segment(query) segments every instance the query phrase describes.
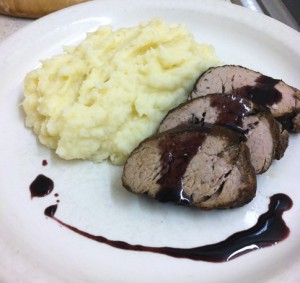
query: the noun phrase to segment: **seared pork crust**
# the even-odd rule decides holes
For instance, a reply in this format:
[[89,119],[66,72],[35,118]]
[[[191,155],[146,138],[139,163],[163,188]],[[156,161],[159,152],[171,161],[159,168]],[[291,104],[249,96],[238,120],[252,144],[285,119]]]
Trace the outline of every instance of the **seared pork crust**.
[[235,65],[225,65],[223,66],[210,68],[199,77],[189,98],[191,99],[211,93],[225,93],[236,94],[245,98],[249,99],[255,103],[269,108],[273,116],[283,124],[284,128],[292,132],[300,132],[300,90],[293,87],[278,79],[275,79],[244,67]]
[[258,105],[249,100],[236,95],[215,93],[199,97],[182,104],[168,113],[162,122],[158,131],[162,132],[180,125],[201,125],[204,123],[208,123],[222,125],[243,133],[247,139],[246,144],[249,147],[252,165],[254,166],[256,174],[264,173],[270,166],[273,159],[280,159],[283,155],[288,144],[288,132],[282,129],[281,124],[275,120],[270,112],[267,108]]
[[180,126],[156,135],[143,141],[132,153],[125,164],[122,177],[123,186],[131,192],[138,194],[146,194],[162,202],[173,202],[197,207],[202,209],[229,208],[241,206],[252,200],[256,192],[256,177],[254,169],[250,161],[249,150],[245,144],[242,135],[224,127],[206,124],[202,126]]

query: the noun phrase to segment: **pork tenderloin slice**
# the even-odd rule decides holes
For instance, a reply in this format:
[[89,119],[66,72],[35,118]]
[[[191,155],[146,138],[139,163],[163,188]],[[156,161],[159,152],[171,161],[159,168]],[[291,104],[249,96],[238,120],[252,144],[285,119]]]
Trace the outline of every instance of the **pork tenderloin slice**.
[[292,132],[300,132],[300,91],[296,88],[292,87],[281,80],[275,79],[244,67],[235,65],[226,65],[222,66],[210,68],[199,77],[192,92],[189,97],[190,99],[205,95],[209,93],[227,93],[236,94],[249,99],[258,104],[268,107],[275,118],[279,120],[283,124],[284,128]]
[[281,159],[288,144],[288,132],[282,129],[281,124],[275,120],[270,112],[267,108],[257,105],[251,101],[236,95],[215,93],[199,97],[182,104],[170,111],[163,120],[158,130],[160,132],[168,130],[177,126],[182,125],[209,123],[227,126],[239,131],[243,132],[247,139],[246,144],[249,148],[251,161],[257,175],[264,172],[270,167],[273,159]]
[[132,153],[125,164],[122,177],[123,186],[129,191],[138,194],[146,194],[162,202],[172,202],[195,206],[202,209],[229,208],[241,206],[249,202],[254,198],[256,191],[256,177],[254,169],[250,161],[248,148],[241,139],[241,135],[233,131],[223,127],[212,125],[180,127],[156,135],[143,141]]

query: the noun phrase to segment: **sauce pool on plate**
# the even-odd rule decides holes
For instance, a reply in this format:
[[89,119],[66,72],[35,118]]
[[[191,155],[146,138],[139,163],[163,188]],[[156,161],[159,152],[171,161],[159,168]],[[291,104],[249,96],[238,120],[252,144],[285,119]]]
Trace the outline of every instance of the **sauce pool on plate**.
[[[51,205],[45,209],[44,214],[66,228],[82,236],[97,242],[109,245],[115,248],[126,250],[157,253],[178,258],[185,258],[198,261],[217,262],[224,262],[228,261],[252,251],[262,248],[274,245],[288,237],[290,231],[282,217],[284,211],[288,210],[292,207],[293,203],[289,196],[281,193],[273,195],[270,199],[269,209],[259,217],[256,224],[252,227],[246,230],[240,231],[235,233],[226,239],[217,243],[201,246],[189,248],[163,247],[153,247],[141,245],[135,245],[119,240],[111,240],[103,236],[91,234],[68,224],[54,216],[58,208],[58,204]],[[54,186],[54,182],[49,178],[43,175],[38,175],[30,186],[31,196],[45,196],[53,190]],[[55,197],[59,196],[56,192]],[[50,191],[48,187],[52,188]]]

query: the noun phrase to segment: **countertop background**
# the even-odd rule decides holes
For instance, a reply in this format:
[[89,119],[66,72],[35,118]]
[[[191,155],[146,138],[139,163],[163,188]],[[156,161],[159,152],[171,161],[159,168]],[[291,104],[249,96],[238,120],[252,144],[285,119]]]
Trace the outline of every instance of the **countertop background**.
[[35,20],[29,19],[25,19],[17,18],[1,15],[0,16],[0,42],[10,35],[12,34],[24,26],[34,21]]

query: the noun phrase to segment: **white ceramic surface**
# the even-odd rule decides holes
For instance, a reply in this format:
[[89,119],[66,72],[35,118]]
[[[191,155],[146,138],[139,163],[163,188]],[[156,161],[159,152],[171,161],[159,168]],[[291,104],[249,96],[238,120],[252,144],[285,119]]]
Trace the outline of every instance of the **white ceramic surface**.
[[[300,89],[300,38],[299,33],[267,17],[227,3],[208,1],[156,1],[105,0],[87,3],[63,10],[36,21],[4,41],[0,46],[0,127],[1,131],[0,148],[0,282],[10,282],[168,282],[299,282],[300,246],[299,206],[300,202],[299,181],[300,136],[291,136],[290,145],[283,159],[274,163],[267,173],[258,177],[258,190],[256,198],[248,205],[236,210],[204,212],[170,204],[161,204],[144,197],[132,195],[123,189],[120,182],[121,168],[112,166],[106,163],[101,164],[79,161],[68,162],[59,159],[49,150],[40,145],[30,130],[24,127],[24,115],[20,106],[22,99],[22,82],[25,74],[39,65],[39,60],[60,52],[63,45],[73,44],[84,38],[85,33],[103,24],[111,24],[115,27],[127,27],[158,16],[170,22],[183,23],[191,30],[199,42],[208,42],[214,45],[217,53],[225,63],[240,64],[284,80]],[[119,250],[84,238],[62,227],[43,215],[43,210],[57,200],[53,193],[58,193],[60,201],[56,216],[66,222],[90,233],[137,244],[157,246],[192,247],[220,241],[235,232],[252,226],[260,214],[267,210],[270,195],[283,191],[293,199],[295,205],[283,215],[291,231],[289,238],[275,246],[250,253],[229,262],[216,264],[174,258],[157,254]],[[44,198],[30,200],[29,184],[41,172],[54,180],[55,188],[52,194]],[[44,159],[48,161],[48,166],[41,166]]]

